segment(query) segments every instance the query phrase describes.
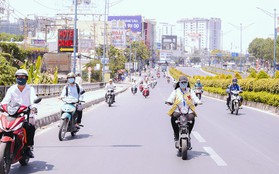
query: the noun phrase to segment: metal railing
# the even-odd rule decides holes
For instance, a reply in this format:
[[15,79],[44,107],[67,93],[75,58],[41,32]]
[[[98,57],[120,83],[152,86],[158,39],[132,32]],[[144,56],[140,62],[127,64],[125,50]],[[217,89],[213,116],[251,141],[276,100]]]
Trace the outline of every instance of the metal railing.
[[[61,94],[63,87],[67,84],[39,84],[35,85],[30,85],[34,87],[37,94],[37,96],[44,97],[51,97],[58,96]],[[88,83],[82,84],[82,88],[86,91],[91,91],[99,89],[104,87],[104,83],[103,82],[100,82],[96,83]],[[2,100],[4,97],[6,92],[10,86],[0,86],[0,99]]]

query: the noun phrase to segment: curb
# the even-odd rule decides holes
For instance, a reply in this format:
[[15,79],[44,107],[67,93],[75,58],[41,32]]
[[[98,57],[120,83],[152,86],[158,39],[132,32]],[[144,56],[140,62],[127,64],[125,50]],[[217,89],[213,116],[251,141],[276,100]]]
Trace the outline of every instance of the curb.
[[[279,115],[279,108],[272,106],[266,104],[260,103],[249,101],[243,101],[243,105],[246,106],[252,107],[258,109],[265,111],[271,112],[271,113]],[[220,99],[226,101],[227,96],[223,96],[218,94],[210,93],[209,93],[205,91],[204,90],[204,95],[215,98]]]
[[[35,121],[35,126],[36,128],[40,128],[44,126],[48,125],[59,120],[60,120],[60,113],[61,115],[60,111],[52,114],[50,114],[50,115],[43,118],[41,118]],[[91,101],[84,103],[83,106],[84,108],[88,108],[95,104],[97,104],[103,101],[105,101],[105,97],[100,97],[102,98],[95,99]],[[126,91],[129,87],[125,87],[125,88],[115,93],[115,95],[121,94],[122,93]]]

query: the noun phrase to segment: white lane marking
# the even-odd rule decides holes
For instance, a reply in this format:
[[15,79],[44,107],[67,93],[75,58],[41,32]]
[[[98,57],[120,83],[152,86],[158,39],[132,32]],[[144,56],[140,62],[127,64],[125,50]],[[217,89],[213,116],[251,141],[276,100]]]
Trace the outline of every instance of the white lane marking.
[[208,154],[209,152],[210,157],[215,161],[218,166],[227,166],[227,164],[214,150],[210,147],[203,147]]
[[196,131],[192,131],[192,133],[197,140],[201,143],[205,143],[206,142],[204,138],[197,132]]

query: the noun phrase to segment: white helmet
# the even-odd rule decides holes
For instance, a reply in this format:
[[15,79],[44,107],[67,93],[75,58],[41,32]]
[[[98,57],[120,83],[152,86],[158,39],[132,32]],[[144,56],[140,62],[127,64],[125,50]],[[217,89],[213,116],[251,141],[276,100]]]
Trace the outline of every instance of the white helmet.
[[28,72],[24,69],[20,69],[16,71],[15,76],[22,75],[26,76],[27,78],[28,76]]

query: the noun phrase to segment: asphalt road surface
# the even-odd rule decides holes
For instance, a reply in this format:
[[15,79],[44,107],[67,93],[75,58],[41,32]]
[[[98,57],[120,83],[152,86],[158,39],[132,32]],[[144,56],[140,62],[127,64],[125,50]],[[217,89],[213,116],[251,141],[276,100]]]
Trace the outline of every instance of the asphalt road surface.
[[[199,174],[278,174],[279,170],[279,117],[245,107],[240,112],[240,116],[232,115],[226,109],[225,102],[203,96],[202,100],[203,104],[197,108],[198,115],[192,135],[192,144],[193,148],[189,153],[189,159],[184,161],[177,155],[177,151],[174,146],[172,130],[169,117],[166,113],[170,108],[163,103],[173,90],[172,85],[167,83],[165,78],[161,77],[158,81],[158,85],[150,91],[150,96],[146,99],[139,93],[132,95],[130,89],[116,97],[116,103],[110,108],[104,102],[85,110],[82,122],[84,126],[74,138],[67,134],[67,139],[62,142],[58,140],[58,128],[56,123],[37,131],[34,150],[35,158],[30,160],[29,166],[22,167],[18,164],[13,165],[10,174],[89,174],[162,174],[184,173]],[[183,69],[186,73],[189,69]]]

